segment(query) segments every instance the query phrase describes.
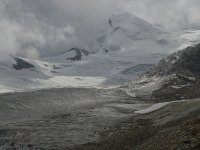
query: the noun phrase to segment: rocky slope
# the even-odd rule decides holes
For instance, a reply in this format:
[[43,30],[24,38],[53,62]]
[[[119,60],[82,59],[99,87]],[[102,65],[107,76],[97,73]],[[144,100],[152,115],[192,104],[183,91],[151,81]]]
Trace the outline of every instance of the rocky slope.
[[149,72],[148,71],[148,75],[152,76],[153,75],[165,76],[174,74],[188,76],[198,76],[200,73],[200,51],[200,44],[199,44],[192,46],[188,47],[185,49],[174,53],[170,55],[165,58],[163,58],[155,68]]
[[82,145],[78,147],[72,148],[72,150],[134,150],[199,150],[200,146],[200,131],[199,133],[200,125],[200,114],[199,116],[200,108],[200,99],[194,99],[189,101],[171,104],[164,108],[154,112],[147,114],[137,116],[124,120],[110,130],[106,132],[102,133],[102,140],[98,143],[90,143]]
[[200,78],[199,80],[200,68],[199,64],[200,62],[200,44],[195,45],[180,51],[174,53],[162,59],[157,66],[149,70],[147,73],[131,83],[126,86],[130,89],[130,94],[135,92],[137,96],[144,98],[144,95],[153,101],[157,101],[158,102],[163,101],[167,101],[184,99],[200,97],[200,93],[199,95],[198,92],[200,85]]
[[93,149],[102,150],[199,150],[200,148],[200,108],[200,96],[198,91],[200,90],[199,73],[200,66],[199,68],[200,44],[193,46],[172,54],[162,59],[158,65],[142,76],[140,78],[125,86],[129,90],[125,91],[134,98],[131,99],[149,102],[156,102],[158,106],[164,104],[164,107],[156,110],[140,114],[124,120],[120,122],[110,130],[103,132],[101,141],[97,143],[89,143],[73,148],[77,150],[95,150]]
[[[199,114],[200,110],[200,106],[199,91],[197,74],[191,71],[187,77],[187,72],[180,74],[180,71],[163,74],[155,74],[160,62],[158,66],[144,76],[128,85],[128,89],[122,88],[111,88],[107,89],[89,88],[77,88],[55,89],[8,94],[4,94],[0,95],[1,110],[0,115],[0,149],[15,149],[19,150],[24,149],[30,150],[34,149],[59,150],[124,150],[159,150],[163,149],[170,150],[198,150],[200,146],[199,140],[200,118]],[[137,66],[124,72],[132,74],[131,69],[136,70],[142,66]],[[180,62],[185,56],[185,54],[179,58]],[[190,58],[193,58],[194,53]],[[172,102],[167,101],[177,100]],[[188,61],[181,61],[186,63]],[[193,97],[197,99],[190,99]],[[30,62],[28,59],[26,62]],[[181,68],[176,69],[181,70]]]

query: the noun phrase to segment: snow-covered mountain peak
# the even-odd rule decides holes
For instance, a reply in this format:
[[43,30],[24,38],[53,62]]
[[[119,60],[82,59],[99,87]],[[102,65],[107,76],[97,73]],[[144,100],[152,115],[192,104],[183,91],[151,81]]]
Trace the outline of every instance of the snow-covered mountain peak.
[[121,13],[119,14],[113,15],[110,17],[110,21],[112,21],[112,24],[114,27],[126,25],[125,26],[128,24],[137,25],[142,25],[147,24],[151,26],[152,26],[151,23],[150,23],[145,20],[134,15],[130,13],[124,12],[125,13]]
[[[108,22],[111,27],[106,26],[99,35],[99,38],[94,39],[95,46],[88,51],[82,47],[67,49],[52,56],[38,58],[38,60],[27,58],[18,57],[0,53],[0,86],[2,85],[10,88],[11,87],[23,89],[44,88],[48,87],[75,86],[83,85],[86,86],[110,86],[123,84],[133,80],[147,70],[152,64],[156,64],[165,56],[173,50],[177,50],[184,46],[191,45],[199,41],[200,34],[199,30],[179,32],[175,33],[166,32],[145,20],[128,13],[123,13],[121,14],[111,16]],[[166,65],[171,66],[167,61],[172,59],[172,65],[179,61],[179,55],[174,55],[176,56],[166,60]],[[160,66],[163,68],[167,68]]]
[[[97,40],[97,46],[99,50],[107,53],[110,52],[117,52],[121,51],[126,52],[132,52],[130,53],[136,52],[136,51],[140,53],[141,49],[145,51],[147,47],[157,47],[161,45],[164,46],[157,41],[161,39],[166,42],[164,44],[168,43],[167,40],[166,40],[159,36],[161,36],[165,34],[166,33],[156,26],[153,25],[147,21],[144,20],[129,13],[121,13],[123,14],[113,15],[108,21],[110,27],[102,34],[101,34]],[[159,52],[155,48],[155,50],[153,53]],[[148,49],[147,52],[149,51]]]
[[[154,26],[150,23],[136,16],[129,13],[120,13],[122,14],[114,15],[109,19],[109,23],[112,28],[112,32],[118,30],[116,29],[120,29],[123,31],[128,35],[131,37],[131,33],[132,34],[132,38],[130,39],[135,39],[148,38],[152,38],[156,36],[158,34],[163,32],[163,31],[155,26]],[[130,35],[128,34],[129,32],[130,34]]]

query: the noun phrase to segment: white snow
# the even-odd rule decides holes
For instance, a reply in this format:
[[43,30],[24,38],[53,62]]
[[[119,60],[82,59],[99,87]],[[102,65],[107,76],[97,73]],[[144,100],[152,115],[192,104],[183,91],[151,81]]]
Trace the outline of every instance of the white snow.
[[6,86],[2,85],[0,85],[0,93],[5,93],[12,92],[14,91],[10,88]]
[[157,110],[161,109],[171,103],[169,102],[165,102],[163,103],[159,103],[152,105],[152,106],[142,110],[135,111],[135,113],[140,114],[145,114],[150,113]]
[[[16,63],[12,56],[1,53],[0,58],[0,74],[1,92],[13,89],[21,89],[28,90],[31,88],[37,89],[42,87],[46,88],[55,87],[77,86],[92,87],[101,87],[105,81],[112,81],[110,86],[117,85],[135,79],[137,76],[132,76],[118,75],[122,70],[141,64],[153,64],[158,63],[161,58],[167,54],[189,45],[197,43],[200,38],[200,30],[182,31],[172,33],[163,31],[150,23],[133,15],[126,13],[121,14],[115,15],[110,18],[112,22],[112,27],[110,27],[108,23],[103,32],[99,33],[98,39],[94,39],[95,46],[92,49],[92,54],[84,57],[81,61],[70,61],[66,58],[74,57],[75,53],[66,51],[66,53],[58,54],[54,56],[41,58],[37,60],[25,58],[20,58],[36,67],[33,69],[16,70],[11,66]],[[143,89],[144,92],[151,91],[159,86],[162,81],[159,79],[154,79],[148,84],[144,84],[137,88]],[[131,91],[128,93],[134,95]]]
[[41,88],[58,87],[97,87],[101,86],[101,85],[106,79],[102,77],[88,77],[72,76],[55,76],[45,80],[47,79],[36,79],[32,81],[39,84],[37,85],[41,87]]
[[147,114],[161,109],[165,107],[170,104],[175,103],[185,102],[187,100],[180,100],[178,101],[173,101],[160,103],[156,103],[149,107],[145,109],[135,111],[136,114]]
[[4,93],[17,92],[15,91],[19,92],[23,90],[22,89],[11,87],[6,86],[4,85],[0,85],[0,93]]

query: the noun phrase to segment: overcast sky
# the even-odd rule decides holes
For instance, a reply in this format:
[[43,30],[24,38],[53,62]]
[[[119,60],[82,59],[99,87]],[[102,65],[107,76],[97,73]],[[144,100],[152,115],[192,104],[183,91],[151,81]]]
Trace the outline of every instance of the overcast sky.
[[0,0],[0,52],[15,53],[22,54],[27,57],[32,57],[36,58],[42,55],[47,55],[70,48],[75,46],[87,49],[89,49],[94,40],[105,26],[108,19],[111,15],[123,12],[129,12],[147,20],[154,24],[159,24],[169,29],[176,29],[185,28],[193,26],[197,26],[200,22],[200,0]]

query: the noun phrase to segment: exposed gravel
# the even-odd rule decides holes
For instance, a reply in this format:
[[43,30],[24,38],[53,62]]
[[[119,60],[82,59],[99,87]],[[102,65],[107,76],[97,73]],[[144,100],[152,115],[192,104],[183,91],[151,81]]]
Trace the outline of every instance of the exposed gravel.
[[141,107],[135,99],[128,96],[122,91],[117,89],[80,89],[69,88],[67,89],[55,89],[21,93],[6,94],[0,95],[0,149],[3,150],[136,150],[157,150],[166,149],[173,150],[192,149],[199,150],[200,108],[200,100],[198,99],[177,103],[173,103],[162,109],[145,115],[138,115],[133,112]]

